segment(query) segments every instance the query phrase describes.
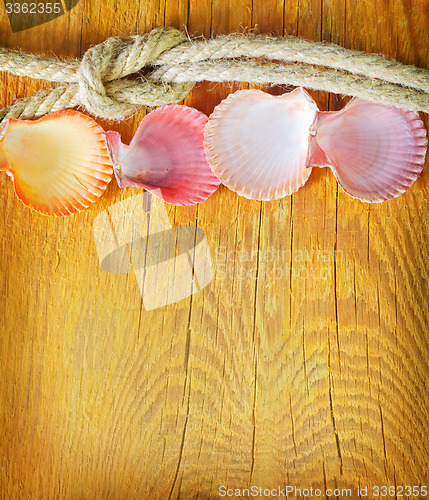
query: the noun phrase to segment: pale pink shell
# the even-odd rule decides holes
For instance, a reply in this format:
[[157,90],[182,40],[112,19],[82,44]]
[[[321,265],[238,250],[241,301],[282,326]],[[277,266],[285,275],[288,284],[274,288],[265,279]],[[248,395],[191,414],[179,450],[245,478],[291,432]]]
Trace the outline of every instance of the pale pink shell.
[[210,166],[217,177],[230,189],[247,198],[259,200],[271,200],[291,194],[301,187],[307,180],[311,172],[306,166],[310,128],[316,118],[317,106],[308,94],[302,89],[298,88],[291,92],[280,96],[274,96],[258,90],[241,90],[230,95],[215,108],[206,127],[204,145]]
[[333,171],[341,187],[351,196],[367,202],[379,202],[396,197],[410,187],[421,173],[424,163],[427,141],[425,128],[417,113],[394,107],[370,102],[355,98],[344,108],[338,112],[319,113],[312,131],[313,137],[310,145],[308,166],[329,166]]

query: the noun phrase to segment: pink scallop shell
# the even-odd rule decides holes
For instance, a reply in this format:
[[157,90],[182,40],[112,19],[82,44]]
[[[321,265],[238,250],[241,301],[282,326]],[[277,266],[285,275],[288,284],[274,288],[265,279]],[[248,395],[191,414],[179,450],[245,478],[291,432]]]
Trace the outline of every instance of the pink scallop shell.
[[356,98],[351,100],[347,106],[338,112],[320,112],[312,129],[312,136],[307,163],[309,167],[328,166],[332,169],[341,187],[351,196],[367,202],[381,202],[398,196],[413,184],[423,169],[427,144],[426,129],[416,112],[366,101]]
[[111,131],[107,133],[114,163],[114,172],[120,187],[142,187],[166,202],[177,205],[191,205],[205,200],[218,188],[220,182],[208,166],[203,147],[203,135],[208,116],[192,108],[181,105],[166,105],[154,110],[144,117],[129,146],[122,144],[119,133]]

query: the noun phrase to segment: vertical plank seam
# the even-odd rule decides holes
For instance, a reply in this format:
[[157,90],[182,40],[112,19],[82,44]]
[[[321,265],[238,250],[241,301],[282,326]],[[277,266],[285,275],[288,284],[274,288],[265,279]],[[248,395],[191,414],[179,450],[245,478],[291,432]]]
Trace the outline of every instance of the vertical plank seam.
[[310,398],[309,390],[309,386],[306,361],[305,339],[305,325],[304,316],[303,314],[302,334],[302,342],[303,362],[303,367],[305,383],[306,391],[308,398]]
[[337,344],[338,356],[339,372],[341,377],[341,355],[340,351],[339,330],[338,302],[337,291],[337,249],[338,227],[338,203],[339,197],[338,186],[337,184],[336,193],[336,207],[335,230],[334,255],[334,302],[335,312],[336,334],[336,340]]
[[295,455],[296,458],[297,456],[297,449],[295,435],[295,430],[293,414],[292,402],[291,397],[291,393],[289,393],[289,403],[290,409],[291,423],[292,439],[294,447]]
[[381,431],[382,437],[383,449],[384,461],[383,465],[384,465],[385,476],[388,481],[389,477],[388,479],[387,462],[387,457],[386,444],[384,428],[384,422],[382,410],[380,401],[378,401],[379,410],[380,414]]
[[187,427],[189,419],[190,397],[191,384],[189,383],[188,395],[187,408],[187,412],[183,429],[182,434],[181,446],[180,447],[178,461],[172,485],[169,493],[168,500],[171,500],[172,495],[176,484],[180,468],[182,459],[184,446],[185,442]]
[[290,199],[290,225],[291,229],[290,230],[290,263],[289,278],[290,276],[289,283],[289,309],[290,307],[289,314],[289,322],[290,332],[292,332],[292,293],[293,285],[292,287],[293,277],[293,233],[294,229],[293,212],[293,193]]
[[258,288],[260,247],[262,219],[262,202],[259,202],[260,209],[259,214],[258,240],[257,251],[257,259],[255,280],[254,301],[253,333],[253,345],[255,364],[254,372],[253,403],[252,415],[253,427],[251,457],[251,466],[249,483],[251,484],[254,470],[255,458],[256,432],[256,411],[257,389],[257,376],[258,354],[255,341],[256,339],[256,326],[257,304],[257,298]]
[[339,437],[336,425],[335,417],[333,408],[332,389],[332,375],[330,372],[329,379],[329,396],[330,412],[336,444],[337,452],[340,462],[340,474],[342,477],[343,473],[343,462],[341,450]]

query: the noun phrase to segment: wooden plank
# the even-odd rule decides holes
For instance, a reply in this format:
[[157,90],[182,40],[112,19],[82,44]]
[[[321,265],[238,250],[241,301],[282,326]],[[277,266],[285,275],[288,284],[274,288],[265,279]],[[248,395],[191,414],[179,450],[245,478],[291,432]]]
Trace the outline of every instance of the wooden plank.
[[[99,202],[79,215],[63,219],[48,219],[28,210],[15,198],[9,178],[1,174],[0,262],[2,271],[0,329],[0,424],[2,428],[0,490],[4,498],[218,498],[219,486],[276,488],[280,486],[352,488],[352,498],[358,498],[356,487],[429,483],[428,344],[428,168],[412,188],[398,199],[379,205],[366,205],[345,195],[328,170],[314,169],[306,186],[291,197],[263,203],[243,199],[222,186],[206,203],[190,208],[166,206],[166,220],[174,228],[185,226],[204,231],[211,251],[213,279],[201,292],[158,309],[145,310],[135,276],[131,273],[114,274],[101,269],[92,227],[97,216],[104,213],[111,224],[128,224],[139,217],[138,189],[119,190],[114,182]],[[166,24],[185,29],[191,34],[207,36],[256,28],[263,33],[298,35],[308,39],[332,41],[346,47],[382,53],[408,63],[425,66],[429,58],[427,27],[429,16],[424,0],[409,3],[393,0],[380,3],[313,0],[228,0],[120,2],[119,0],[81,2],[66,15],[29,30],[12,33],[4,10],[0,12],[0,42],[2,46],[77,58],[92,45],[112,35],[126,35]],[[247,85],[202,83],[197,85],[184,102],[208,114],[227,94]],[[0,93],[2,105],[42,88],[43,83],[1,74]],[[99,122],[130,140],[144,114],[144,109],[123,123]],[[311,91],[320,109],[341,109],[347,98]],[[128,200],[123,220],[115,211],[123,200]],[[278,95],[289,88],[279,87],[266,90]]]

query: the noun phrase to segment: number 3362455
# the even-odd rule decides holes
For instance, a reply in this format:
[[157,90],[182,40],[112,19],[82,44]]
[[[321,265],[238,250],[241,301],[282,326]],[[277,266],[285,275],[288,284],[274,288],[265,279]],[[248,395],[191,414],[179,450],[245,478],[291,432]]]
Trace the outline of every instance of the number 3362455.
[[9,14],[49,14],[53,13],[58,14],[62,12],[61,5],[60,3],[14,3],[6,3],[6,12]]

